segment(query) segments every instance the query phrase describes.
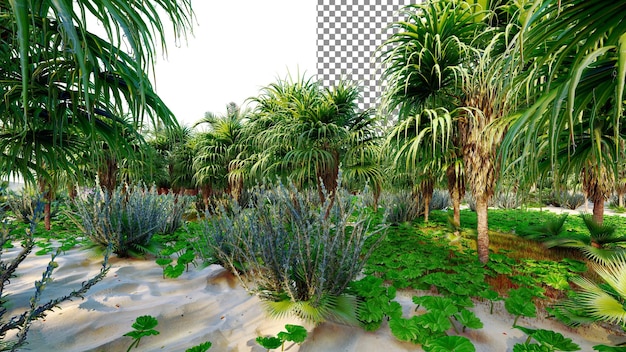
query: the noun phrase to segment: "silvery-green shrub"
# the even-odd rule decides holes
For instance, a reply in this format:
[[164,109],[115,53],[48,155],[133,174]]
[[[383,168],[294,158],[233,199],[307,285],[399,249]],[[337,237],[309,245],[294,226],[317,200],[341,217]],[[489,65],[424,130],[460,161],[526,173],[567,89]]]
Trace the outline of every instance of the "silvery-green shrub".
[[111,193],[98,187],[88,192],[81,194],[75,199],[77,222],[84,233],[93,242],[98,245],[107,246],[111,244],[113,252],[122,257],[128,256],[134,252],[145,251],[153,235],[157,233],[164,234],[173,233],[182,223],[182,217],[190,202],[187,197],[171,194],[158,194],[155,186],[149,187],[142,184],[134,185],[120,185]]
[[320,321],[331,316],[345,318],[351,313],[339,312],[343,303],[356,301],[346,300],[343,294],[349,283],[357,277],[374,246],[370,246],[368,251],[363,251],[367,238],[382,231],[383,227],[373,228],[366,214],[367,208],[348,192],[340,188],[322,204],[312,201],[292,185],[287,186],[280,184],[276,187],[260,186],[254,188],[250,203],[244,207],[234,203],[230,211],[207,216],[203,234],[195,244],[197,251],[205,261],[219,262],[239,277],[242,283],[248,290],[257,294],[269,304],[270,312],[275,315],[295,314],[307,320]]

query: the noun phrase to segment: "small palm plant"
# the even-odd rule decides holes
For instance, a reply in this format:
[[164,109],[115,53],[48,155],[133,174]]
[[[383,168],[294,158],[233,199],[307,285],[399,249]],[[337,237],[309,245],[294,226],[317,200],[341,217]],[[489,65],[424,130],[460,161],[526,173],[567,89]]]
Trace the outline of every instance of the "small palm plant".
[[553,311],[557,317],[570,325],[578,325],[582,323],[589,323],[599,321],[621,325],[626,328],[626,254],[620,253],[610,259],[591,264],[592,269],[603,280],[602,284],[580,276],[571,281],[581,288],[569,299],[558,304]]
[[534,233],[526,237],[543,242],[548,248],[559,247],[579,248],[583,253],[591,259],[597,262],[602,262],[607,261],[619,254],[626,253],[626,236],[621,235],[616,233],[616,228],[611,225],[597,223],[590,214],[581,215],[589,234],[586,234],[566,231],[563,229],[567,215],[561,217],[546,224],[543,229],[538,230]]

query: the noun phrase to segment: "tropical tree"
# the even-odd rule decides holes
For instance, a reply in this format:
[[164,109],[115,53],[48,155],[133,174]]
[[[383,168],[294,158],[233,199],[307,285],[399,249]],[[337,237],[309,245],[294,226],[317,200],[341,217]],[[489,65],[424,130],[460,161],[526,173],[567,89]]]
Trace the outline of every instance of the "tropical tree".
[[383,105],[389,111],[399,107],[399,122],[391,136],[403,136],[405,146],[397,150],[407,152],[408,161],[417,167],[433,166],[432,173],[446,175],[448,186],[455,208],[455,223],[459,222],[459,204],[467,183],[477,201],[478,231],[477,247],[480,261],[487,262],[489,243],[487,213],[488,200],[493,195],[499,171],[496,161],[496,152],[504,130],[491,128],[492,123],[506,114],[506,100],[501,98],[506,92],[499,68],[500,61],[505,49],[505,41],[513,26],[509,24],[503,28],[490,26],[487,22],[495,13],[464,1],[430,1],[405,8],[407,20],[395,23],[392,28],[398,29],[383,46],[389,47],[381,53],[385,69],[384,76],[388,85]]
[[246,125],[250,111],[246,109],[242,110],[234,103],[229,103],[225,115],[219,115],[209,112],[205,113],[205,117],[196,123],[195,127],[203,125],[208,127],[208,131],[199,134],[196,139],[196,153],[193,159],[194,172],[193,177],[197,185],[201,187],[206,206],[209,197],[214,190],[224,190],[235,199],[239,199],[244,186],[244,174],[243,167],[245,163],[242,156],[245,148]]
[[528,180],[536,179],[543,170],[537,167],[543,160],[558,183],[572,175],[579,175],[586,195],[594,204],[593,214],[595,222],[602,223],[605,201],[612,192],[623,157],[623,141],[624,89],[626,78],[626,20],[620,14],[626,13],[626,3],[607,0],[546,0],[533,3],[529,8],[521,31],[516,41],[516,50],[520,55],[512,57],[511,67],[515,69],[523,68],[524,72],[518,86],[521,98],[517,105],[525,107],[518,115],[511,115],[509,133],[503,144],[504,163],[511,163],[524,170]]
[[380,134],[377,117],[372,115],[370,111],[358,111],[357,101],[359,94],[357,87],[347,82],[341,82],[333,88],[324,88],[316,81],[299,76],[297,80],[280,80],[262,89],[262,95],[253,99],[257,104],[255,113],[251,122],[257,153],[251,168],[252,172],[262,177],[276,174],[289,178],[301,187],[311,184],[315,185],[321,200],[325,199],[325,189],[331,197],[337,188],[340,165],[349,181],[357,182],[367,180],[378,191],[382,182],[382,174],[377,159],[376,147]]
[[[66,170],[72,177],[81,178],[77,167],[85,158],[98,159],[101,143],[106,143],[116,158],[132,153],[135,149],[126,139],[119,136],[129,132],[135,133],[145,117],[169,127],[177,124],[171,112],[153,91],[146,72],[151,69],[158,43],[164,48],[166,31],[158,13],[167,16],[172,22],[175,35],[180,36],[191,28],[192,14],[189,1],[164,0],[148,3],[144,2],[81,0],[75,2],[34,0],[2,0],[0,4],[0,72],[3,101],[0,105],[0,175],[19,174],[30,184],[41,178],[51,179],[49,170]],[[130,129],[122,117],[128,112],[134,121]]]
[[159,176],[156,183],[159,187],[170,189],[176,193],[188,188],[193,188],[194,184],[193,179],[193,157],[195,153],[193,145],[194,133],[193,128],[186,126],[178,126],[168,129],[157,127],[152,133],[152,137],[148,142],[156,152],[159,160],[155,160],[160,169]]

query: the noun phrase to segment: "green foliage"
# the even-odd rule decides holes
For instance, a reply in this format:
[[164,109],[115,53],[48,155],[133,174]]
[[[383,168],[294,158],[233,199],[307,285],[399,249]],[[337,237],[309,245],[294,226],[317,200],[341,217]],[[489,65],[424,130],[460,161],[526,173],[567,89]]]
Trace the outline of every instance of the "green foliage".
[[282,331],[277,334],[277,336],[257,337],[256,340],[261,346],[268,349],[276,349],[281,346],[284,351],[284,342],[290,341],[299,344],[305,341],[308,335],[308,334],[305,328],[299,325],[294,325],[288,324],[284,326],[286,331]]
[[583,277],[577,277],[570,280],[579,287],[569,298],[556,304],[553,311],[554,315],[567,324],[575,326],[582,323],[589,323],[597,321],[620,325],[622,327],[626,326],[626,309],[624,308],[626,280],[626,257],[622,254],[600,263],[592,263],[591,268],[601,279],[596,281]]
[[[520,326],[514,325],[515,328],[524,332],[528,337],[525,343],[521,344],[516,344],[513,351],[517,352],[532,351],[543,351],[547,352],[560,351],[579,351],[580,347],[569,338],[565,338],[562,334],[550,330],[540,329],[533,329]],[[531,340],[536,340],[536,344],[531,343]]]
[[508,297],[504,300],[505,304],[505,309],[511,314],[515,316],[513,326],[515,326],[519,317],[521,316],[528,317],[536,317],[536,308],[532,298],[538,297],[534,291],[526,287],[521,287],[517,289],[513,289],[508,292]]
[[[175,233],[168,235],[162,235],[158,234],[154,236],[154,241],[159,243],[161,249],[158,254],[159,258],[156,259],[156,263],[163,268],[163,278],[177,278],[195,261],[196,254],[191,243],[188,238],[189,226],[185,224],[184,227],[184,231],[176,231]],[[173,263],[175,259],[177,263]]]
[[195,346],[185,350],[185,352],[205,352],[212,347],[212,343],[208,341]]
[[183,213],[189,203],[186,198],[174,195],[159,195],[155,187],[148,188],[144,185],[120,185],[111,194],[97,186],[93,192],[80,195],[75,199],[77,222],[83,232],[87,236],[96,244],[102,246],[108,246],[110,242],[114,251],[120,258],[147,251],[151,251],[150,246],[152,237],[158,233],[168,233],[165,231],[175,231],[177,227],[181,225]]
[[407,319],[399,315],[391,317],[389,324],[392,334],[400,340],[421,344],[425,351],[475,351],[474,347],[470,340],[465,337],[455,335],[449,336],[446,332],[452,328],[458,333],[455,321],[461,324],[464,331],[466,327],[477,329],[484,327],[482,323],[473,312],[466,310],[466,302],[458,302],[451,298],[438,296],[414,296],[413,301],[417,306],[416,311],[421,306],[426,309],[425,313]]
[[379,328],[383,320],[387,317],[400,318],[402,314],[402,308],[400,304],[393,299],[396,297],[396,289],[392,286],[387,287],[383,285],[383,279],[368,275],[360,280],[351,282],[348,291],[350,293],[357,297],[359,301],[358,310],[358,318],[361,325],[366,331],[374,331]]
[[122,335],[130,337],[134,340],[133,341],[126,351],[129,352],[133,347],[137,348],[139,344],[142,337],[150,336],[159,334],[159,332],[154,329],[158,324],[158,320],[156,318],[148,315],[136,317],[136,321],[132,325],[133,330],[129,332]]
[[[2,207],[0,207],[0,342],[0,350],[13,351],[25,345],[30,325],[36,320],[44,318],[48,312],[52,310],[65,301],[81,297],[94,285],[105,277],[109,269],[108,260],[109,249],[105,254],[101,269],[96,275],[82,283],[80,287],[73,289],[70,293],[51,298],[43,304],[41,301],[44,290],[53,280],[53,272],[59,265],[56,259],[61,253],[60,248],[53,252],[50,260],[40,279],[34,282],[35,291],[29,301],[29,307],[23,307],[23,313],[10,317],[4,317],[7,312],[7,307],[12,304],[11,296],[5,294],[4,290],[8,288],[19,267],[27,258],[35,246],[35,232],[38,225],[32,221],[24,234],[20,236],[22,249],[11,259],[7,260],[3,258],[8,242],[16,237],[16,233],[10,228]],[[13,340],[5,339],[6,333],[12,330],[18,330]],[[42,211],[40,205],[36,209],[37,213]],[[34,219],[39,218],[36,213]]]
[[390,281],[394,287],[399,289],[408,288],[423,290],[429,290],[434,287],[441,293],[452,297],[459,302],[467,302],[471,296],[477,296],[489,286],[484,280],[490,271],[477,261],[471,250],[460,252],[457,247],[452,247],[445,241],[441,241],[427,233],[428,228],[416,228],[408,224],[401,224],[397,226],[389,228],[387,236],[370,258],[364,269],[365,275],[378,275],[384,280]]
[[[203,260],[211,262],[216,258],[241,279],[242,284],[249,290],[258,294],[274,315],[295,314],[305,319],[317,322],[330,318],[347,322],[356,322],[355,298],[343,295],[349,284],[359,273],[375,246],[370,246],[368,251],[363,250],[366,240],[371,237],[380,240],[383,227],[375,229],[371,226],[366,207],[354,202],[351,194],[340,188],[322,204],[308,201],[306,196],[292,186],[280,185],[274,188],[258,186],[252,194],[253,201],[247,209],[235,204],[232,208],[232,214],[221,212],[212,216],[208,215],[204,225],[204,232],[194,244]],[[242,280],[242,270],[256,287],[248,287],[249,280]]]
[[624,352],[626,351],[626,347],[620,346],[612,346],[600,345],[597,345],[593,346],[594,351],[605,352]]
[[431,340],[426,344],[422,346],[426,352],[475,352],[475,347],[467,337],[461,336],[444,336],[439,338]]

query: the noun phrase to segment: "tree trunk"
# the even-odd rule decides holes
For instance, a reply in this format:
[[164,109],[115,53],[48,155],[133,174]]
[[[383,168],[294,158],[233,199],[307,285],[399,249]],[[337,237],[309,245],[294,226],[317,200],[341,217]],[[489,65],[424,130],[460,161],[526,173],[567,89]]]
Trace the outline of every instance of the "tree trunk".
[[618,196],[618,206],[619,208],[623,208],[624,206],[624,195],[623,193],[619,193]]
[[432,195],[425,194],[424,197],[424,222],[427,223],[429,222],[429,208]]
[[51,203],[53,200],[54,196],[51,185],[48,181],[42,180],[40,182],[40,191],[43,195],[44,207],[44,221],[45,229],[49,231],[51,230]]
[[603,223],[604,206],[605,200],[603,197],[595,197],[593,200],[593,219],[597,224],[602,225]]
[[459,196],[459,192],[454,192],[454,193],[451,198],[452,198],[453,208],[453,222],[455,227],[460,227],[460,209],[461,197]]
[[489,245],[488,222],[488,200],[486,196],[482,195],[478,195],[476,198],[477,229],[477,249],[478,255],[480,262],[484,264],[488,262],[489,258]]

